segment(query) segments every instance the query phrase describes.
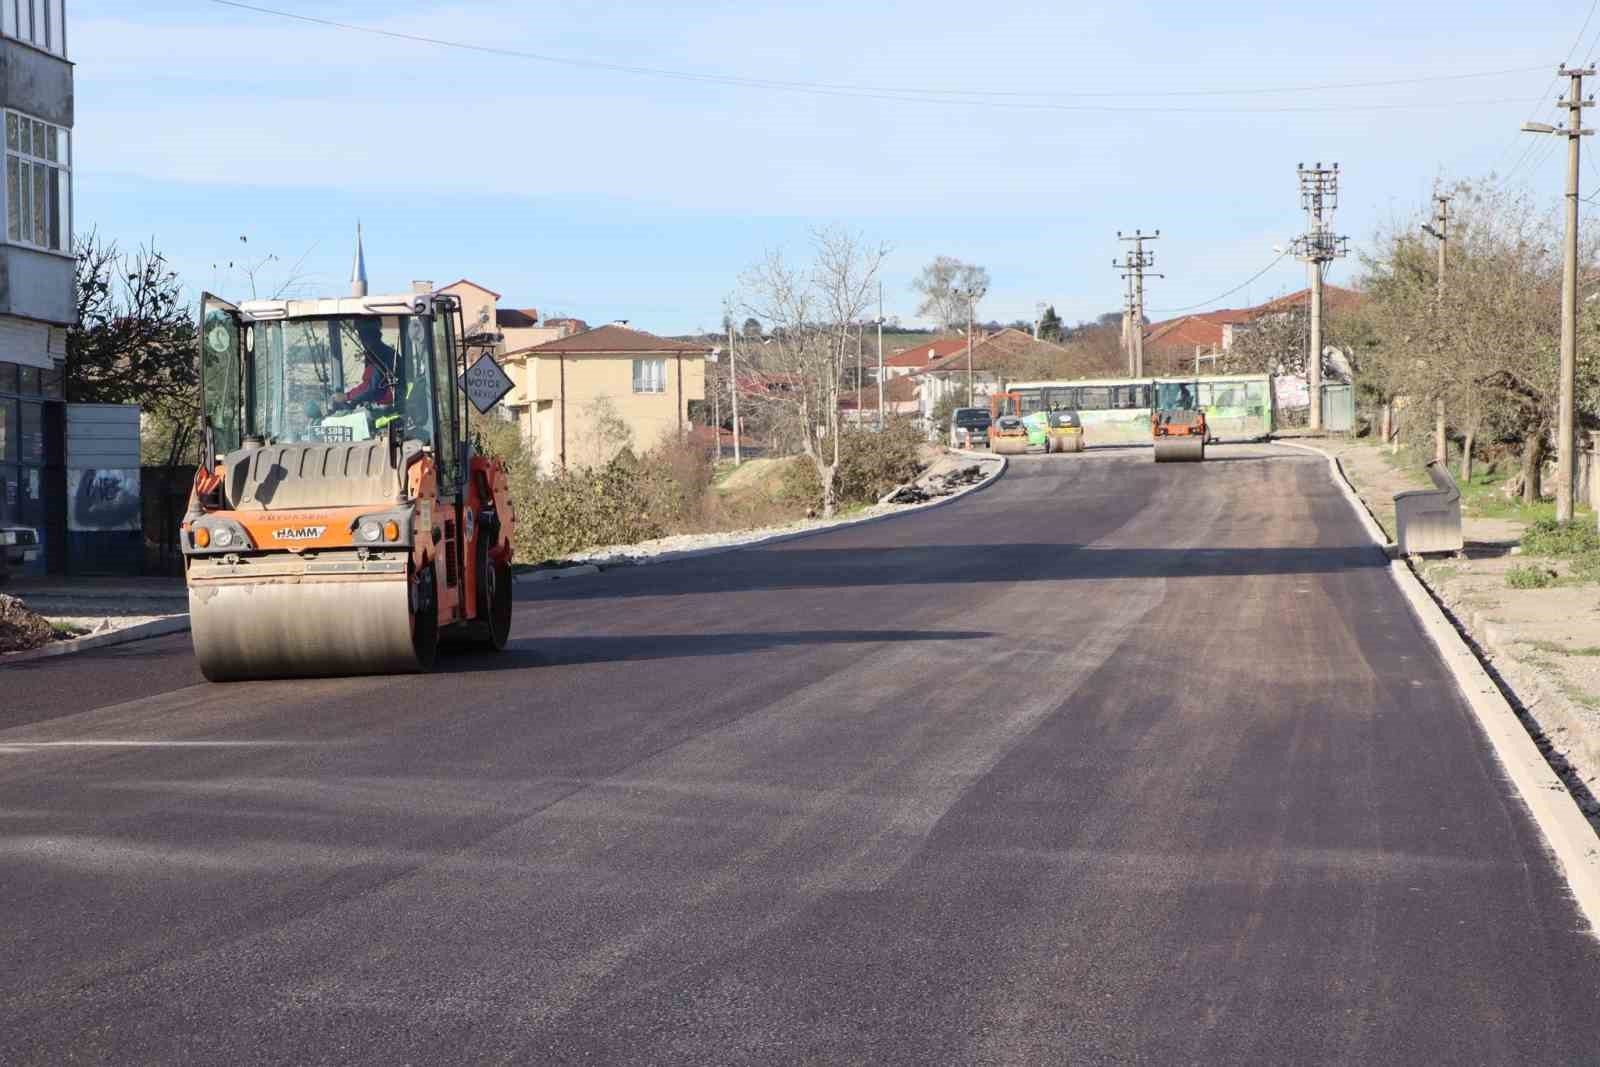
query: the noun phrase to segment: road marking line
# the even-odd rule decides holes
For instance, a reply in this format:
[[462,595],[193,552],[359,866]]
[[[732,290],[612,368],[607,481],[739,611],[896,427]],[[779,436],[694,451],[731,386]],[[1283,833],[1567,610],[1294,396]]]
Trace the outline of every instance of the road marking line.
[[240,748],[265,747],[292,747],[317,744],[320,742],[286,741],[172,741],[150,740],[87,740],[83,741],[0,742],[0,754],[16,754],[53,749],[108,748]]

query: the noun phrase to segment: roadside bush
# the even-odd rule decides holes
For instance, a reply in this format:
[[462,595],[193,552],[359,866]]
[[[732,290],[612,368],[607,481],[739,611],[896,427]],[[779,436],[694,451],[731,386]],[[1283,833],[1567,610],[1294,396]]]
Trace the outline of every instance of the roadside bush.
[[1556,573],[1547,567],[1530,564],[1520,564],[1506,571],[1506,580],[1509,587],[1517,589],[1542,589],[1554,585],[1558,579]]
[[[840,463],[835,475],[836,498],[840,506],[873,503],[897,486],[914,479],[921,470],[920,450],[924,437],[910,420],[893,420],[880,432],[864,429],[849,429],[843,433],[840,443]],[[821,485],[813,463],[804,456],[795,458],[784,468],[781,493],[786,500],[808,507],[820,507],[822,502]]]

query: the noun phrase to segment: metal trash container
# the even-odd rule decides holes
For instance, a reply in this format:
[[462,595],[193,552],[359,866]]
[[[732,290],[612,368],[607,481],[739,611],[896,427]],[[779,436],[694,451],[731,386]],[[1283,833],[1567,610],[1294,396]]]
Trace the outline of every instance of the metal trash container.
[[1398,550],[1401,555],[1460,552],[1464,545],[1459,487],[1445,466],[1434,460],[1426,465],[1427,472],[1437,489],[1417,490],[1396,494],[1394,498]]

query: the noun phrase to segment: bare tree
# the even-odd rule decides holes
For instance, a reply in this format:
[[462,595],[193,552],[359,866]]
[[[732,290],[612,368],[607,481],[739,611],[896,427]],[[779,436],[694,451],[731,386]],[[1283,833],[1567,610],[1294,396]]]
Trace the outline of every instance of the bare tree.
[[922,298],[918,308],[918,315],[936,321],[942,330],[964,329],[968,318],[969,310],[965,293],[988,289],[990,279],[986,269],[948,256],[940,256],[924,267],[911,286]]
[[92,230],[75,241],[77,322],[66,335],[66,398],[73,402],[138,403],[154,422],[145,435],[145,451],[157,464],[176,465],[189,451],[198,414],[195,324],[192,311],[183,301],[181,281],[152,243],[127,254]]
[[798,442],[799,451],[814,465],[821,489],[824,516],[832,516],[836,506],[835,478],[840,462],[841,419],[838,401],[843,387],[851,325],[864,317],[876,298],[876,280],[888,247],[867,245],[860,235],[838,229],[821,229],[812,233],[812,263],[798,267],[775,249],[741,277],[741,310],[767,324],[772,338],[764,348],[759,375],[762,387],[750,400],[776,438]]

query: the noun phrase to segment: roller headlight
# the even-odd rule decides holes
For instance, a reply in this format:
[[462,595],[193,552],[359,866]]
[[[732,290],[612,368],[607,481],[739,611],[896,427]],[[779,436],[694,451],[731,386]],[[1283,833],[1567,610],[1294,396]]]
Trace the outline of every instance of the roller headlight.
[[359,536],[362,541],[376,543],[382,539],[383,532],[380,523],[374,520],[364,520],[359,527]]
[[232,545],[234,541],[234,535],[232,531],[225,526],[216,530],[212,538],[212,544],[218,548],[226,548]]

